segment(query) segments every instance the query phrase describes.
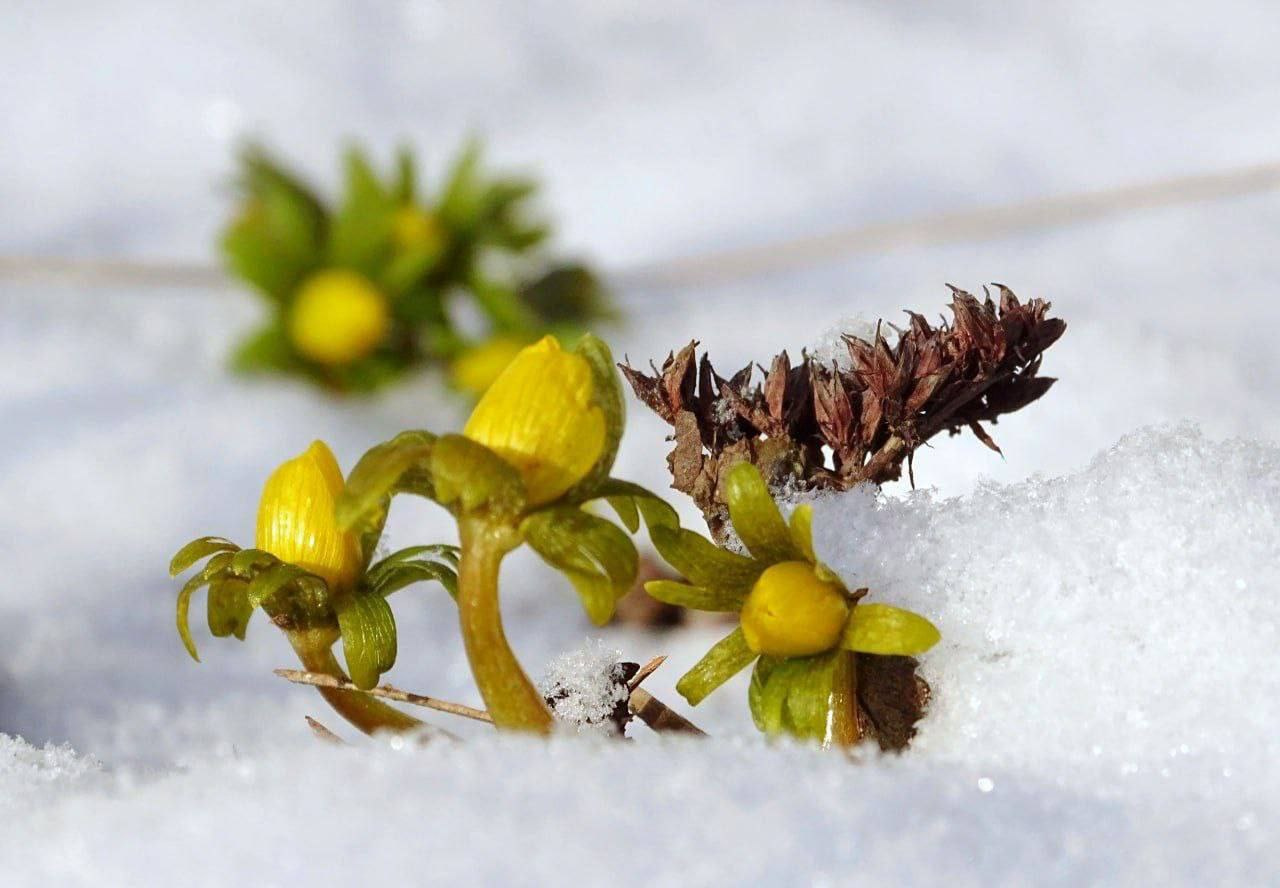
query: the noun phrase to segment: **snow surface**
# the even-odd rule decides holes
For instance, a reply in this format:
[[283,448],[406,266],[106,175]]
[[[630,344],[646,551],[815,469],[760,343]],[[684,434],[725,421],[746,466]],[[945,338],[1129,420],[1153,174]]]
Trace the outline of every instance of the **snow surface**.
[[[457,428],[464,414],[430,375],[371,403],[335,402],[300,386],[230,380],[221,357],[258,309],[242,292],[0,282],[0,734],[0,867],[6,885],[463,883],[704,884],[1260,884],[1280,870],[1280,688],[1275,665],[1280,559],[1280,353],[1272,342],[1280,317],[1280,198],[1262,194],[984,241],[864,256],[699,290],[624,291],[631,324],[609,332],[617,352],[642,363],[698,337],[725,369],[814,343],[839,318],[941,310],[947,281],[975,290],[994,277],[1024,296],[1048,297],[1071,326],[1044,364],[1061,382],[1043,401],[993,428],[1003,461],[969,437],[938,441],[915,464],[920,491],[854,492],[816,504],[816,542],[824,557],[876,596],[929,614],[945,637],[923,664],[936,695],[915,747],[903,758],[843,757],[759,740],[749,724],[742,678],[690,711],[671,687],[723,629],[701,626],[670,637],[589,626],[563,581],[524,551],[504,568],[504,606],[511,640],[533,674],[592,635],[630,661],[671,655],[645,686],[714,734],[710,741],[663,741],[639,729],[630,745],[572,736],[546,744],[495,736],[483,726],[432,716],[465,740],[427,745],[359,740],[312,695],[269,674],[290,662],[287,644],[259,620],[244,644],[197,635],[203,663],[187,660],[172,628],[175,585],[162,570],[178,544],[208,532],[249,540],[261,480],[276,463],[323,436],[347,466],[369,445],[407,427]],[[439,160],[469,128],[488,131],[496,158],[539,167],[568,248],[615,268],[697,250],[1275,159],[1280,13],[1263,0],[1160,4],[963,2],[944,7],[804,1],[782,5],[538,3],[523,6],[315,3],[304,18],[289,4],[49,4],[10,11],[0,35],[7,76],[0,79],[0,247],[6,252],[203,259],[224,211],[231,142],[253,131],[331,182],[338,139],[359,133],[380,150],[408,135]],[[396,594],[402,657],[389,679],[402,687],[476,704],[447,595],[426,586]],[[616,474],[664,488],[664,427],[634,404]],[[452,539],[446,516],[426,503],[403,502],[391,515],[389,545]],[[351,742],[350,749],[319,744],[301,721],[310,713]]]

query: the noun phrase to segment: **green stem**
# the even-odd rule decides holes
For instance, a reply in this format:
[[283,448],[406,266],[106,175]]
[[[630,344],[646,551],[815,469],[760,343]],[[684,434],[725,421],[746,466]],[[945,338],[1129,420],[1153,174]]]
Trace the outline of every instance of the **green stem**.
[[510,529],[477,519],[467,519],[460,522],[461,551],[458,578],[458,601],[462,634],[475,682],[497,728],[547,734],[555,720],[541,695],[522,669],[507,640],[502,626],[498,592],[498,576],[502,559],[515,545]]
[[[354,691],[322,687],[317,690],[332,708],[355,727],[368,735],[380,730],[398,732],[412,731],[423,726],[422,722],[365,694]],[[335,639],[331,633],[298,630],[287,634],[303,666],[307,671],[329,675],[346,681],[347,677],[332,652],[332,645]]]
[[856,653],[842,650],[837,656],[833,674],[833,685],[830,700],[831,714],[829,734],[825,745],[836,747],[852,747],[860,741],[861,735],[858,717]]

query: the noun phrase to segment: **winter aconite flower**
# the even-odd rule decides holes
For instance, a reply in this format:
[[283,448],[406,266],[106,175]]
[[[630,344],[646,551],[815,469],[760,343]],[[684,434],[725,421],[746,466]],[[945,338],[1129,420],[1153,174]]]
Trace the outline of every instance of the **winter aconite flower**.
[[521,351],[485,393],[464,428],[463,435],[489,448],[519,471],[529,504],[539,505],[556,499],[590,471],[604,449],[606,433],[604,412],[596,401],[594,372],[586,357],[563,351],[555,338],[549,336]]
[[351,589],[361,566],[360,542],[355,534],[339,529],[334,518],[334,505],[345,484],[335,456],[323,441],[315,441],[304,453],[284,463],[272,473],[265,485],[258,512],[255,546],[284,562],[293,564],[321,578],[332,588]]
[[739,612],[739,626],[678,681],[677,689],[694,706],[738,672],[755,662],[749,700],[756,726],[768,733],[782,732],[845,746],[859,740],[857,655],[910,656],[925,652],[939,640],[939,633],[928,620],[909,611],[879,603],[864,603],[865,589],[850,592],[841,578],[815,558],[812,541],[812,508],[799,505],[787,525],[756,467],[741,462],[726,474],[727,503],[732,526],[750,554],[741,555],[719,547],[695,533],[670,526],[650,530],[658,549],[690,582],[650,581],[645,589],[658,600],[701,610]]
[[[317,440],[306,451],[278,466],[265,483],[258,511],[256,548],[243,550],[228,540],[209,536],[193,541],[176,554],[169,568],[175,576],[206,557],[205,566],[185,584],[178,597],[177,620],[179,634],[192,657],[198,659],[187,622],[191,595],[208,585],[208,626],[215,636],[234,635],[243,640],[252,613],[260,606],[274,624],[284,631],[307,670],[345,678],[330,648],[341,638],[350,677],[361,688],[371,688],[395,662],[397,644],[394,618],[385,596],[419,580],[437,580],[452,592],[456,589],[456,551],[447,546],[419,546],[397,552],[371,565],[371,557],[381,536],[382,520],[374,519],[360,535],[339,527],[335,519],[335,501],[345,488],[340,468],[328,446]],[[324,688],[321,695],[341,714],[364,731],[418,727],[418,721],[357,692]]]
[[390,316],[386,298],[362,275],[349,270],[332,269],[319,272],[304,283],[296,295],[289,320],[290,335],[295,346],[302,355],[315,362],[327,366],[349,365],[367,356],[383,342],[390,328]]
[[[530,181],[485,173],[477,144],[469,144],[430,192],[421,186],[413,155],[402,150],[388,176],[379,172],[362,152],[352,148],[345,158],[345,181],[338,201],[328,202],[304,180],[256,148],[243,153],[239,178],[240,202],[220,242],[229,271],[263,295],[271,314],[265,324],[238,346],[232,363],[239,371],[299,374],[331,390],[345,393],[375,390],[426,364],[450,367],[474,345],[514,338],[524,345],[549,332],[580,333],[583,324],[608,317],[608,296],[596,275],[573,263],[548,263],[535,251],[551,232],[530,207],[536,188]],[[473,372],[461,385],[478,395],[497,373],[475,384]],[[465,315],[478,327],[465,336],[453,321]]]
[[618,375],[606,344],[588,334],[569,352],[550,336],[521,350],[486,391],[460,434],[436,436],[426,432],[407,432],[367,453],[351,474],[337,512],[342,526],[358,528],[383,519],[390,496],[403,492],[425,496],[448,508],[457,519],[461,544],[458,603],[462,633],[475,680],[494,722],[501,728],[545,732],[553,725],[551,712],[517,660],[505,637],[499,608],[498,571],[504,556],[525,542],[572,581],[590,618],[601,624],[612,616],[617,600],[631,588],[637,572],[637,552],[624,530],[582,509],[586,502],[607,497],[630,531],[637,530],[641,513],[650,527],[677,526],[674,510],[642,488],[608,477],[623,430],[623,404]]

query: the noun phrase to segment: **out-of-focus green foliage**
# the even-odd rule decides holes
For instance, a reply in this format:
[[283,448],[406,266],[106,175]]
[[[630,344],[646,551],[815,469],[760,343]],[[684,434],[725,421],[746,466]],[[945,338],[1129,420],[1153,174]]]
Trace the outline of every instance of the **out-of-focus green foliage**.
[[[462,369],[449,375],[455,385],[477,396],[502,367],[500,356],[549,332],[573,341],[586,325],[612,316],[607,293],[597,275],[583,264],[553,260],[544,248],[551,229],[530,207],[538,186],[529,179],[485,173],[478,142],[465,145],[435,189],[423,187],[413,154],[401,149],[390,174],[382,177],[358,147],[346,152],[343,192],[333,205],[258,146],[243,151],[238,179],[239,206],[220,238],[227,269],[264,296],[272,315],[236,347],[231,362],[238,371],[294,374],[341,392],[367,392],[399,379],[408,370],[432,362]],[[469,331],[460,330],[458,318],[467,318]]]

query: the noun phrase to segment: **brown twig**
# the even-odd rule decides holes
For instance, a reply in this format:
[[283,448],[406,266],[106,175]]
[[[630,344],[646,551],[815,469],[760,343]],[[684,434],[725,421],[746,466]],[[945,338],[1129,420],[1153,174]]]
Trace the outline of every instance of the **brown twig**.
[[405,691],[386,685],[368,689],[359,688],[351,682],[342,680],[332,676],[291,669],[275,669],[275,674],[291,682],[318,687],[325,687],[362,692],[372,696],[427,708],[487,723],[493,723],[491,718],[486,711],[464,705]]
[[654,731],[658,733],[676,733],[700,736],[706,736],[706,732],[701,729],[643,689],[635,689],[630,698],[630,705],[632,712]]
[[[402,690],[385,685],[369,689],[360,689],[351,682],[330,675],[283,668],[274,670],[275,674],[293,683],[358,692],[394,701],[423,707],[491,724],[492,720],[487,712],[472,707]],[[643,689],[639,688],[640,683],[655,672],[667,659],[665,655],[655,657],[642,666],[628,684],[630,693],[629,704],[631,711],[656,733],[677,733],[706,736],[705,732]],[[322,739],[342,741],[309,716],[307,722]]]
[[660,655],[652,659],[639,668],[638,672],[631,679],[628,683],[628,690],[633,693],[644,680],[654,673],[667,659],[666,655]]

